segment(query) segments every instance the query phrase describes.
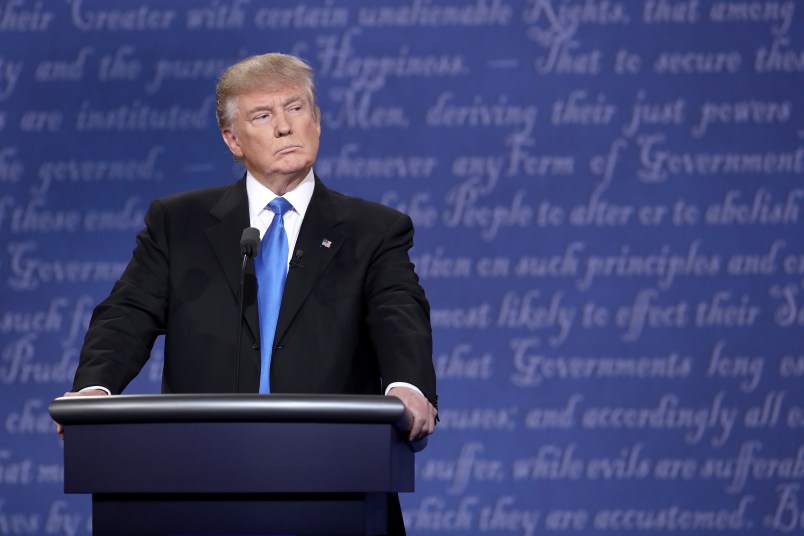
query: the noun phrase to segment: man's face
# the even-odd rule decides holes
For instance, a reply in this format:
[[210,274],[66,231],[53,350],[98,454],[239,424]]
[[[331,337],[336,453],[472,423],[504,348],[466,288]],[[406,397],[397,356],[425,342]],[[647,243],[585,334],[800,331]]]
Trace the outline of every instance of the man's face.
[[247,168],[257,179],[280,195],[285,192],[278,192],[279,186],[287,186],[304,178],[315,161],[319,147],[320,121],[302,85],[285,87],[272,91],[255,91],[238,96],[234,99],[235,111],[231,126],[222,131],[224,140],[235,157],[243,160]]

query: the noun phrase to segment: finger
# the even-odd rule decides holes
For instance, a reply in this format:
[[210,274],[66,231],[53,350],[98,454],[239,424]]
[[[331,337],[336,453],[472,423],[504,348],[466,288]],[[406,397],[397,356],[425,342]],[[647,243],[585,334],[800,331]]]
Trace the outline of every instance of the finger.
[[422,400],[417,412],[419,419],[418,418],[420,424],[417,439],[433,433],[435,424],[433,413],[434,409],[428,401]]
[[418,418],[419,425],[416,439],[424,437],[433,433],[435,428],[435,422],[429,407],[423,409],[419,414],[419,420]]
[[434,420],[432,416],[428,418],[424,428],[424,435],[429,435],[433,433],[435,429],[435,425]]
[[414,416],[414,420],[409,435],[409,440],[415,440],[420,436],[423,424],[420,418],[415,418]]
[[438,417],[438,410],[430,404],[431,416],[431,430],[430,434],[435,432],[436,424]]
[[414,425],[410,432],[411,439],[417,439],[423,436],[425,431],[426,419],[423,414],[418,407],[414,411],[415,420],[414,418]]
[[424,436],[432,434],[435,430],[435,423],[434,419],[432,415],[428,415],[423,428],[422,435]]

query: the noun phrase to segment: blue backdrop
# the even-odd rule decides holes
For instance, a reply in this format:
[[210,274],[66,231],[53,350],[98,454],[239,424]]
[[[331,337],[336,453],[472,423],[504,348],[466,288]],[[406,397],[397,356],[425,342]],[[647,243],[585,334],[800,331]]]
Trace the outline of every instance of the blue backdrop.
[[[242,172],[222,142],[214,120],[213,87],[222,68],[254,52],[281,51],[303,56],[315,67],[323,116],[321,151],[316,171],[333,189],[385,203],[411,214],[418,230],[412,255],[431,303],[442,421],[428,448],[417,457],[417,493],[402,498],[405,519],[412,534],[644,534],[654,532],[785,534],[804,529],[804,348],[804,249],[801,241],[804,216],[804,5],[791,1],[431,0],[339,2],[29,0],[0,1],[0,534],[89,534],[89,499],[62,494],[62,448],[46,412],[49,401],[69,388],[91,309],[108,291],[128,259],[148,201],[168,193],[235,180]],[[158,391],[162,355],[159,346],[128,394]]]

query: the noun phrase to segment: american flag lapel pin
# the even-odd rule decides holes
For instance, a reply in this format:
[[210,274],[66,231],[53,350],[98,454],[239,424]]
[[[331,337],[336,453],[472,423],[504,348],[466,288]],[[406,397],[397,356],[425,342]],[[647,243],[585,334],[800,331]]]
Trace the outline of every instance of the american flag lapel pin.
[[330,248],[332,244],[333,243],[329,240],[325,238],[322,241],[321,246],[326,248]]

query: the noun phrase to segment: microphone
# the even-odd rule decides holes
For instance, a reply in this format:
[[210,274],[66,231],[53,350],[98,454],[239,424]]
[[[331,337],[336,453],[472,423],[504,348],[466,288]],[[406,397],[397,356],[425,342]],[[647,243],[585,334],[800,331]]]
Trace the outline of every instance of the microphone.
[[303,250],[297,249],[294,254],[289,263],[289,268],[294,268],[296,267],[303,268],[304,266],[300,261],[303,254]]
[[240,243],[241,251],[241,255],[245,256],[249,258],[254,258],[258,255],[261,243],[260,239],[259,230],[253,227],[249,227],[243,230]]
[[234,373],[233,386],[233,392],[238,392],[239,376],[239,369],[241,346],[242,329],[244,312],[244,304],[243,293],[245,268],[248,260],[254,258],[258,255],[261,244],[259,230],[253,227],[247,227],[242,233],[240,243],[240,249],[242,258],[242,262],[240,275],[238,297],[238,317],[236,337],[236,349]]

